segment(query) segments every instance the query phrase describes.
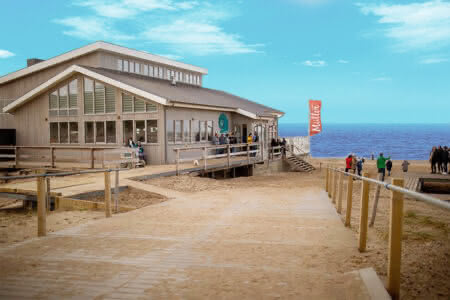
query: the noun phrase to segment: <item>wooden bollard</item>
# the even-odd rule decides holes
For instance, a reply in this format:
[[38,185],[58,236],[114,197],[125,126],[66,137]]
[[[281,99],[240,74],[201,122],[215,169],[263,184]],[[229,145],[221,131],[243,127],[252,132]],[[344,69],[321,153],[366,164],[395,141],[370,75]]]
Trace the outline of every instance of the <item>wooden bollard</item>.
[[343,189],[343,175],[340,171],[339,173],[338,191],[337,213],[341,213],[342,209],[342,205]]
[[346,227],[350,227],[351,223],[351,214],[352,206],[353,186],[353,177],[348,175],[347,180],[347,199],[346,216],[345,225]]
[[338,175],[337,171],[333,170],[333,184],[332,199],[332,203],[334,204],[336,203],[337,193],[337,187]]
[[[389,231],[389,246],[388,263],[387,282],[388,284],[387,289],[392,299],[400,299],[400,282],[401,260],[402,238],[403,216],[403,194],[401,193],[392,191],[391,200],[390,226]],[[404,183],[403,179],[392,178],[392,184],[396,186],[403,187]]]
[[105,215],[107,218],[111,217],[111,187],[110,176],[110,172],[104,172],[105,184]]
[[[363,180],[362,183],[361,201],[360,208],[360,223],[359,232],[360,230],[359,239],[359,251],[363,253],[366,249],[367,236],[368,222],[368,210],[369,196],[369,192],[370,186],[368,181]],[[363,177],[369,177],[369,173],[365,173],[364,172]]]
[[46,236],[46,182],[45,177],[37,177],[37,203],[38,225],[38,235],[39,237],[44,236]]
[[326,176],[325,180],[325,191],[328,192],[329,188],[329,170],[327,167],[325,170],[326,175],[325,173],[325,178]]
[[330,169],[328,169],[329,173],[329,180],[330,178],[329,182],[328,197],[331,198],[332,196],[333,180],[333,171]]

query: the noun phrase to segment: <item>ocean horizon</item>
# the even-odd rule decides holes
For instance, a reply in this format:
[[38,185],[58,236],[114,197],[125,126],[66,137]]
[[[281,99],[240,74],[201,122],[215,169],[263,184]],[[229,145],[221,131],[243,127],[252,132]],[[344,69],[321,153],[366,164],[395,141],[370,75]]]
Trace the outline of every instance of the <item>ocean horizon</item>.
[[[350,153],[354,153],[361,157],[370,158],[372,152],[376,157],[381,152],[395,160],[428,160],[430,152],[432,147],[442,145],[450,146],[450,124],[360,124],[322,123],[322,133],[316,135],[311,137],[311,157],[345,157]],[[308,123],[279,123],[279,134],[281,137],[296,136],[308,136]]]

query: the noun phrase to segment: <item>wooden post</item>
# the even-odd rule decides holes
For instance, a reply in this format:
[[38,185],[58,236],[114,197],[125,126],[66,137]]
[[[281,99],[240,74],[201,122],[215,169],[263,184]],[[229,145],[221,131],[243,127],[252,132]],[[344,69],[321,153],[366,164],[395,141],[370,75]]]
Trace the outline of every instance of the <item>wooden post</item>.
[[105,190],[105,214],[107,218],[111,217],[111,189],[110,176],[110,172],[104,172]]
[[[392,191],[391,198],[390,226],[389,231],[389,246],[388,263],[387,282],[388,284],[387,289],[392,299],[400,299],[400,280],[401,260],[403,213],[403,194],[401,193]],[[392,178],[392,184],[396,186],[403,187],[404,183],[403,179]]]
[[[374,224],[376,216],[377,209],[381,186],[377,184],[376,188],[374,202],[373,207],[372,214],[369,226],[372,227]],[[381,181],[382,181],[383,177],[382,173],[379,173],[378,176],[378,180]]]
[[46,187],[45,178],[43,177],[37,177],[37,203],[38,225],[38,237],[45,236],[46,236]]
[[247,145],[247,165],[250,165],[250,155],[249,150],[250,152],[250,147],[248,143]]
[[90,149],[91,163],[91,169],[95,168],[94,167],[94,148],[92,148]]
[[351,225],[351,214],[352,206],[353,186],[353,177],[349,175],[348,174],[347,181],[347,201],[346,216],[345,225],[346,227],[350,227]]
[[51,202],[50,187],[50,177],[46,177],[46,210],[47,212],[50,211],[51,206]]
[[55,148],[53,147],[51,147],[51,167],[54,168],[55,168]]
[[332,193],[333,179],[333,171],[330,169],[328,169],[329,173],[329,180],[328,197],[330,198],[332,197]]
[[230,161],[231,155],[230,150],[230,146],[228,143],[227,148],[227,163],[229,169],[230,167]]
[[[360,224],[359,233],[360,231],[359,238],[359,251],[361,252],[365,252],[366,248],[367,237],[368,217],[368,210],[369,194],[369,190],[370,186],[368,181],[363,180],[362,182],[362,186],[360,210]],[[364,172],[363,177],[369,177],[369,173],[365,173]]]
[[342,209],[342,205],[343,189],[343,174],[341,173],[339,173],[338,191],[338,195],[337,212],[340,213],[341,213]]
[[15,168],[18,168],[19,166],[19,159],[20,155],[19,150],[20,148],[19,147],[15,147]]
[[179,173],[179,164],[180,154],[179,149],[176,149],[176,174],[178,177]]
[[204,171],[208,170],[207,169],[207,149],[208,148],[204,147],[204,151],[203,155],[204,159]]
[[337,193],[337,187],[338,175],[336,171],[334,169],[333,172],[333,180],[332,197],[332,203],[334,204],[336,203]]
[[115,212],[118,213],[119,211],[119,170],[116,170],[115,173],[115,183],[114,196],[115,208]]

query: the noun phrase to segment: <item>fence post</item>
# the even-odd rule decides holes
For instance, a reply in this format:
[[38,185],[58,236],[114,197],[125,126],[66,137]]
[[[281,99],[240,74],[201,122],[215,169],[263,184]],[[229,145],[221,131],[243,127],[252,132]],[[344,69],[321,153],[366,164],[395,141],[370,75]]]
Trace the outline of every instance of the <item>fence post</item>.
[[329,169],[327,168],[325,169],[326,173],[325,186],[325,191],[328,192],[329,188]]
[[204,154],[203,152],[204,160],[204,171],[208,170],[207,169],[207,147],[204,147]]
[[250,148],[248,143],[247,146],[247,165],[250,165],[250,155],[249,151],[251,150],[249,150]]
[[[371,219],[369,225],[371,227],[373,226],[375,221],[377,210],[381,186],[377,184],[376,188],[374,202]],[[383,177],[382,173],[379,173],[378,175],[378,179],[379,181],[383,181]]]
[[176,149],[176,174],[178,177],[179,173],[179,164],[180,154],[179,149]]
[[54,168],[55,168],[55,148],[53,147],[51,147],[51,167]]
[[[359,251],[361,252],[365,252],[366,248],[367,237],[368,217],[368,210],[369,194],[369,190],[370,186],[368,181],[362,180],[362,186],[360,210],[360,225],[359,232],[360,230],[359,239]],[[369,173],[365,173],[364,172],[363,177],[369,177]]]
[[91,169],[95,168],[94,167],[94,148],[92,148],[90,149],[91,163]]
[[342,209],[342,205],[343,189],[343,175],[340,171],[339,173],[339,177],[338,190],[338,199],[337,212],[340,213],[341,213]]
[[345,225],[346,227],[350,227],[351,225],[351,214],[352,206],[353,186],[353,177],[349,175],[346,176],[348,176],[347,181],[347,201],[346,216]]
[[[387,279],[388,285],[387,289],[392,299],[400,299],[400,281],[401,259],[402,238],[403,216],[403,194],[401,193],[392,191],[391,198],[390,229],[389,227],[389,246]],[[392,184],[396,186],[403,187],[404,185],[404,180],[402,179],[392,178]]]
[[37,177],[37,202],[38,224],[38,237],[45,236],[46,236],[46,186],[45,177]]
[[230,151],[230,144],[228,144],[227,147],[227,163],[229,169],[230,167],[230,154],[231,156]]
[[332,193],[333,181],[333,173],[332,168],[331,170],[329,166],[329,175],[330,179],[329,183],[328,196],[330,198],[332,197]]
[[20,158],[19,150],[20,148],[19,147],[15,147],[15,168],[18,168],[19,166],[19,156]]
[[50,211],[51,205],[50,184],[50,177],[46,177],[46,211]]
[[105,214],[107,218],[111,217],[111,189],[110,176],[110,172],[106,171],[108,172],[104,172],[105,186]]
[[337,173],[333,168],[333,184],[332,199],[332,203],[334,204],[336,203],[337,191],[337,185],[338,177],[337,179],[338,175]]
[[118,206],[119,202],[119,170],[116,170],[115,173],[115,188],[114,192],[115,208],[115,209],[116,214],[119,210]]

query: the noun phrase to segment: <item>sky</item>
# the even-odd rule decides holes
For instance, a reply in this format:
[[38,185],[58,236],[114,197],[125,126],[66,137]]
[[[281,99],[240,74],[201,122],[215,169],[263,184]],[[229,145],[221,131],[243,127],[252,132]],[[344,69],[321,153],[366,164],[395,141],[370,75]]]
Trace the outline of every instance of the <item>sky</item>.
[[308,99],[318,99],[323,101],[322,119],[324,123],[450,123],[450,1],[417,1],[277,0],[226,0],[222,1],[182,0],[103,0],[27,1],[15,0],[2,3],[2,17],[0,21],[0,76],[25,67],[27,57],[47,59],[98,40],[104,41],[164,56],[209,69],[209,74],[203,78],[205,87],[223,90],[278,109],[286,113],[280,121],[285,123],[308,122]]

